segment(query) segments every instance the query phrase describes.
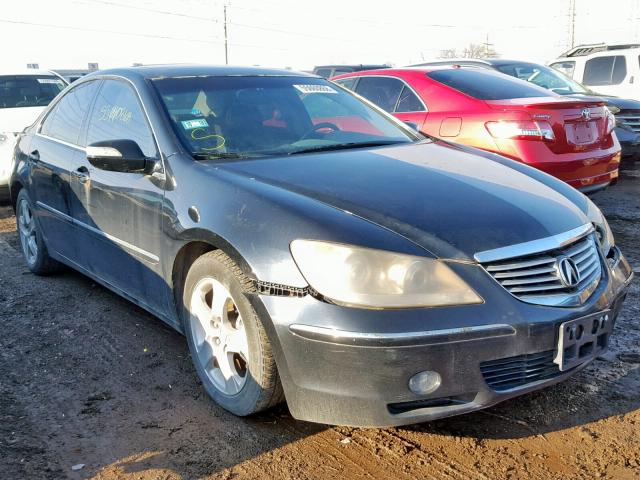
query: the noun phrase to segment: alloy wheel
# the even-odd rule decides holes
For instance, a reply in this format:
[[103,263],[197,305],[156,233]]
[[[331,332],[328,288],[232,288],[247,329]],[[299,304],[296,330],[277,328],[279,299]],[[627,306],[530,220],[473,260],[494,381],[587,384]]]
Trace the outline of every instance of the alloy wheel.
[[18,209],[18,226],[21,242],[21,244],[25,258],[29,265],[34,265],[37,259],[38,253],[38,248],[36,232],[36,223],[29,201],[22,199],[19,204]]
[[218,390],[224,394],[230,396],[238,394],[246,384],[248,369],[248,342],[243,320],[233,299],[228,289],[214,278],[203,278],[195,285],[191,298],[189,311],[191,326],[191,331],[196,351],[195,359],[200,365]]

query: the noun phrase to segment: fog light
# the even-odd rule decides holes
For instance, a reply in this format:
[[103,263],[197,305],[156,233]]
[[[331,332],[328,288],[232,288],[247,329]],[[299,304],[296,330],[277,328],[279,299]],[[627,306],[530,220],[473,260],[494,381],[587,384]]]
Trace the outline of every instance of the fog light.
[[408,384],[411,391],[416,394],[425,395],[433,392],[441,385],[441,377],[438,372],[430,371],[424,371],[418,373],[411,377]]

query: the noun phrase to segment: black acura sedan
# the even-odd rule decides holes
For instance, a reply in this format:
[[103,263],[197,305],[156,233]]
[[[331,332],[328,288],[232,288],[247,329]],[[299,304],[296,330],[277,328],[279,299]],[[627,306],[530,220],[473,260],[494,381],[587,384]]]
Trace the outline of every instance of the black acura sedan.
[[326,423],[371,426],[408,424],[472,411],[563,380],[583,368],[606,348],[632,275],[601,212],[586,196],[542,172],[489,153],[423,137],[352,93],[316,76],[266,69],[194,66],[153,66],[103,71],[85,76],[66,89],[18,140],[10,190],[25,258],[32,273],[49,275],[65,263],[156,315],[186,336],[195,367],[207,392],[218,404],[238,415],[248,415],[286,400],[294,418]]

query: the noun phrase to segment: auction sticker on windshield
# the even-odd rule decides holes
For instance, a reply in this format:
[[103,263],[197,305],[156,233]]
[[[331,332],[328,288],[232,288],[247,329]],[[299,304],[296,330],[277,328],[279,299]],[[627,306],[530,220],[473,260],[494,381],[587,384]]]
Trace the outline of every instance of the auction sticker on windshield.
[[312,85],[294,84],[293,86],[298,90],[304,94],[315,93],[328,93],[337,94],[338,92],[330,86],[326,85]]

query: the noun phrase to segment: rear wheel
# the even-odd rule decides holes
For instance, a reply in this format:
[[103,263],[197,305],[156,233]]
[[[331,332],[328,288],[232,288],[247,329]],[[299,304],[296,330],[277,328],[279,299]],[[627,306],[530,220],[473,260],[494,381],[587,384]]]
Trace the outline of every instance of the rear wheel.
[[39,227],[30,198],[26,190],[22,188],[18,195],[16,205],[16,218],[20,242],[23,254],[29,268],[34,274],[41,275],[45,275],[53,273],[60,270],[61,264],[50,257]]
[[183,321],[191,355],[198,374],[208,394],[221,406],[237,415],[245,416],[268,408],[282,401],[282,392],[272,351],[264,329],[253,308],[243,292],[252,288],[252,283],[229,257],[220,251],[214,251],[203,255],[195,261],[187,275],[183,298]]

